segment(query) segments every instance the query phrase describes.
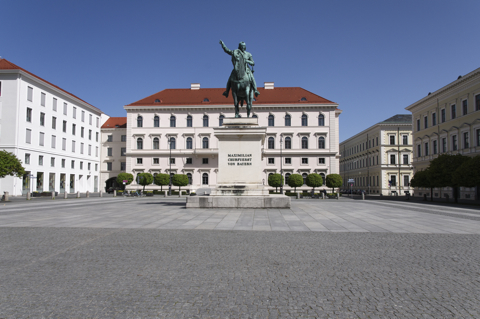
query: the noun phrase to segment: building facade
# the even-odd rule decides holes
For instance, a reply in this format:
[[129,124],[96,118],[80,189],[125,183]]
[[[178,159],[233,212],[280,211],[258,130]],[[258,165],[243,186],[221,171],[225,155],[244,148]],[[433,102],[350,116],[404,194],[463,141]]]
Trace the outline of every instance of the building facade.
[[100,185],[104,190],[108,190],[111,187],[117,187],[116,178],[119,173],[126,171],[126,163],[127,159],[126,154],[126,132],[127,122],[126,117],[111,117],[101,126],[101,163],[100,167],[101,181]]
[[[222,125],[223,118],[235,116],[231,98],[226,99],[223,95],[224,88],[201,89],[199,84],[192,84],[191,89],[167,89],[157,93],[124,107],[127,112],[126,143],[126,171],[136,175],[143,172],[158,173],[185,174],[189,177],[190,185],[186,188],[192,190],[215,187],[218,170],[218,147],[213,128]],[[337,104],[301,88],[275,88],[273,83],[265,83],[265,88],[259,88],[260,93],[253,105],[253,116],[258,118],[259,125],[267,128],[263,151],[264,171],[263,182],[268,185],[268,174],[279,173],[282,169],[286,178],[295,172],[305,177],[310,173],[318,173],[325,176],[331,173],[339,173],[339,150],[338,139],[340,111]],[[106,159],[101,168],[113,167],[118,170],[116,159]],[[128,188],[141,187],[134,182]],[[108,149],[111,142],[103,141]],[[241,109],[242,116],[246,116],[246,111]],[[150,189],[158,188],[151,184]]]
[[27,173],[22,179],[11,177],[0,179],[0,190],[7,191],[13,196],[17,196],[31,192],[54,191],[58,192],[97,191],[99,187],[99,176],[100,154],[99,150],[100,128],[102,120],[102,111],[70,93],[50,83],[5,59],[0,59],[0,149],[12,152],[20,159]]
[[362,191],[374,194],[390,195],[394,194],[401,195],[410,190],[410,180],[413,174],[412,167],[412,115],[396,115],[386,120],[378,123],[357,134],[341,143],[340,148],[341,157],[340,164],[340,170],[343,181],[344,189],[350,189],[349,180],[354,180],[351,190]]
[[[464,76],[460,76],[454,81],[407,107],[406,110],[412,112],[413,120],[414,155],[413,164],[415,171],[424,170],[429,166],[431,160],[435,158],[440,154],[461,154],[467,156],[480,155],[480,67]],[[471,199],[475,197],[475,188],[462,188],[460,190],[460,198]],[[442,197],[448,194],[451,198],[453,189],[449,188],[434,190],[434,197]],[[431,191],[419,190],[429,195]]]

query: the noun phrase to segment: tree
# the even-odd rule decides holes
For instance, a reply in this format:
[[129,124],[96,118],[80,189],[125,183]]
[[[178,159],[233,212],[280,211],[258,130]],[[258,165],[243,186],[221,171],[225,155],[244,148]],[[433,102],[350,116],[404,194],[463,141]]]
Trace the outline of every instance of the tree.
[[411,180],[410,182],[410,186],[415,187],[417,187],[430,188],[431,194],[431,201],[433,201],[433,189],[436,185],[432,182],[430,169],[428,168],[425,170],[421,171],[417,171],[414,176]]
[[149,173],[141,173],[137,175],[138,183],[138,184],[143,185],[143,193],[145,190],[145,186],[148,185],[152,184],[153,180],[153,175]]
[[119,185],[123,185],[123,182],[124,180],[127,181],[124,186],[125,189],[125,185],[128,185],[132,183],[133,179],[133,175],[129,173],[123,172],[121,173],[119,173],[116,180]]
[[170,176],[168,174],[164,174],[160,173],[155,176],[154,183],[159,186],[161,186],[161,191],[163,191],[163,186],[169,185],[170,180]]
[[172,176],[172,184],[179,187],[179,193],[180,195],[181,187],[182,186],[187,186],[189,181],[188,178],[188,176],[184,174],[176,174]]
[[467,187],[480,187],[480,156],[479,155],[468,159],[455,170],[453,174],[453,182],[457,185]]
[[319,187],[323,185],[323,181],[322,176],[316,173],[312,173],[307,176],[306,181],[307,186],[312,187],[312,193],[314,193],[314,189],[315,187]]
[[431,161],[428,168],[429,172],[429,178],[433,187],[454,187],[454,194],[455,202],[458,202],[458,186],[460,186],[453,181],[453,172],[465,162],[470,158],[459,154],[455,155],[443,154]]
[[281,187],[283,184],[283,176],[280,174],[270,174],[268,178],[268,185],[276,188],[275,192],[277,192],[277,187]]
[[303,177],[299,174],[294,174],[290,175],[288,180],[288,184],[290,187],[294,187],[295,190],[294,190],[296,193],[296,187],[299,187],[303,185]]
[[3,178],[7,176],[12,176],[21,178],[25,174],[25,170],[21,162],[13,153],[2,150],[0,153],[0,178]]
[[335,192],[334,188],[338,188],[342,186],[343,185],[343,181],[341,175],[337,174],[330,174],[326,176],[326,183],[327,187],[332,188],[332,192],[335,193]]

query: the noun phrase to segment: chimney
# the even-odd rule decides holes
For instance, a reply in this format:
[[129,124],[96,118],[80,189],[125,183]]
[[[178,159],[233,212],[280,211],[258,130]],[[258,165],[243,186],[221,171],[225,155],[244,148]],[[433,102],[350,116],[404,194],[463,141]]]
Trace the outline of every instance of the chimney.
[[264,82],[264,89],[274,89],[274,82]]
[[200,88],[200,83],[191,83],[191,90],[199,90]]

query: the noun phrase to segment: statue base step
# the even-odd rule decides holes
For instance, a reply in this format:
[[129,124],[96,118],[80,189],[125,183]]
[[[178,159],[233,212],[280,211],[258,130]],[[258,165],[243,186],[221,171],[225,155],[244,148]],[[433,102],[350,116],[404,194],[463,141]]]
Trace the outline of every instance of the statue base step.
[[191,196],[187,197],[186,207],[189,208],[254,208],[258,209],[263,208],[283,208],[288,209],[291,205],[291,200],[289,196],[281,195],[268,195],[264,196]]

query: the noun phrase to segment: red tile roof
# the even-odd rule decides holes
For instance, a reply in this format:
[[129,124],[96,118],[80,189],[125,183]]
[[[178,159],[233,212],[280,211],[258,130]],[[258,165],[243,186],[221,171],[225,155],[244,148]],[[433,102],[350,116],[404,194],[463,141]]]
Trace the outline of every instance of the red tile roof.
[[[166,89],[126,106],[177,105],[223,105],[232,103],[231,91],[227,99],[221,94],[226,90],[223,88],[206,88],[197,90],[185,89]],[[273,89],[258,88],[260,94],[256,99],[255,104],[309,104],[313,103],[330,104],[337,104],[333,102],[299,87],[276,87]],[[306,100],[302,101],[303,97]],[[158,100],[161,102],[154,102]]]
[[87,104],[101,112],[101,110],[92,105],[76,96],[69,92],[49,82],[30,72],[20,67],[5,59],[1,58],[0,59],[0,70],[21,70],[42,81],[60,90],[77,99]]
[[127,118],[125,117],[110,117],[102,126],[101,128],[113,128],[117,127],[122,128],[126,128],[127,126]]

